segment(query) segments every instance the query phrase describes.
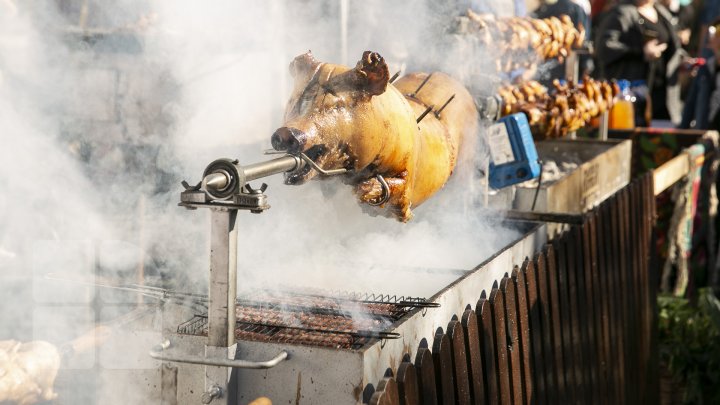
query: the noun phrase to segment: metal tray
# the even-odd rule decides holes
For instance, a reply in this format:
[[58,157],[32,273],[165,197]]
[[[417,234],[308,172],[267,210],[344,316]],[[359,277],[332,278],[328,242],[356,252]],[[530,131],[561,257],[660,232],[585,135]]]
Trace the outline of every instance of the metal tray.
[[[534,210],[542,212],[565,213],[583,213],[597,205],[629,183],[631,176],[632,143],[628,140],[604,140],[549,140],[538,142],[536,146],[540,159],[544,161],[567,162],[576,163],[579,167],[566,173],[557,180],[545,181],[541,184]],[[513,208],[522,211],[531,211],[537,188],[518,186],[514,197]]]

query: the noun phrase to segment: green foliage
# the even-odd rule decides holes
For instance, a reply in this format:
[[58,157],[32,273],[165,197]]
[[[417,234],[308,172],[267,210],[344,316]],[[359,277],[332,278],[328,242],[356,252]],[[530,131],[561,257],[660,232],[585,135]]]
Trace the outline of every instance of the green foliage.
[[720,302],[709,289],[702,289],[700,293],[697,305],[692,305],[687,299],[669,296],[658,297],[659,315],[660,357],[662,362],[667,364],[674,377],[685,389],[684,399],[686,403],[699,404],[720,404]]

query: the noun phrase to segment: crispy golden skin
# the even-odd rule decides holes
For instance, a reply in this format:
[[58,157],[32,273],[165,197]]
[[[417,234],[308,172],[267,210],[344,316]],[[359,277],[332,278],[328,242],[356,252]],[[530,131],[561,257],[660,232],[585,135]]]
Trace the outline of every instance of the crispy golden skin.
[[[295,79],[295,87],[286,109],[284,126],[273,135],[273,145],[277,150],[304,151],[323,169],[347,168],[351,171],[344,180],[356,187],[356,193],[361,202],[373,205],[383,202],[385,194],[378,175],[382,176],[389,186],[389,195],[385,202],[372,211],[407,222],[412,216],[411,209],[426,200],[444,185],[455,167],[458,152],[464,134],[475,134],[477,130],[477,112],[471,95],[460,83],[442,73],[434,73],[420,91],[416,91],[427,75],[423,73],[411,74],[390,85],[388,67],[378,53],[365,52],[355,68],[317,62],[310,53],[298,56],[289,67]],[[300,184],[315,176],[317,172],[307,169],[286,177],[287,184]],[[431,105],[433,109],[419,124],[415,121]],[[441,113],[437,114],[442,105],[454,95],[453,99]]]

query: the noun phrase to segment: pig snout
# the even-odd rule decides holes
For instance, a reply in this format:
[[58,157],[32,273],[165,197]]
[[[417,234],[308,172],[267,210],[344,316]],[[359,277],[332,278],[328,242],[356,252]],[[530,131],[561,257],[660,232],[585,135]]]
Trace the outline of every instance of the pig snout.
[[271,138],[272,146],[275,150],[293,152],[299,152],[303,150],[306,137],[305,133],[298,129],[289,127],[281,127],[275,131]]

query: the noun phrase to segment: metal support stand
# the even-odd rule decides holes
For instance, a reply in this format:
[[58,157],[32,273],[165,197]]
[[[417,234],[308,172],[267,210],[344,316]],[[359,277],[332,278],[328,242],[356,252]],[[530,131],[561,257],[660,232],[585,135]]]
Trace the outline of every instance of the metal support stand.
[[231,346],[235,340],[234,334],[236,317],[235,310],[237,274],[237,210],[231,209],[211,209],[210,282],[208,312],[208,346],[226,347]]
[[261,214],[268,208],[265,183],[257,190],[249,186],[250,181],[276,174],[300,170],[307,164],[324,175],[342,174],[345,170],[325,171],[305,156],[286,155],[264,162],[241,166],[237,160],[221,159],[212,162],[205,170],[202,181],[196,187],[183,182],[186,191],[181,193],[180,205],[189,209],[211,208],[211,238],[208,313],[208,338],[204,356],[170,353],[171,342],[167,340],[150,350],[150,356],[158,360],[205,365],[205,391],[202,395],[201,402],[207,404],[228,405],[228,384],[232,368],[264,369],[273,367],[288,358],[288,351],[282,351],[273,359],[266,361],[250,361],[235,359],[236,346],[235,342],[237,285],[237,216],[239,209]]
[[[235,329],[236,319],[235,308],[237,281],[237,209],[221,209],[213,208],[211,212],[210,277],[208,311],[208,344],[205,349],[206,358],[230,358],[231,351],[234,359]],[[203,398],[203,403],[213,402],[219,405],[227,404],[227,395],[223,391],[228,383],[231,369],[226,367],[205,365],[205,394]]]

